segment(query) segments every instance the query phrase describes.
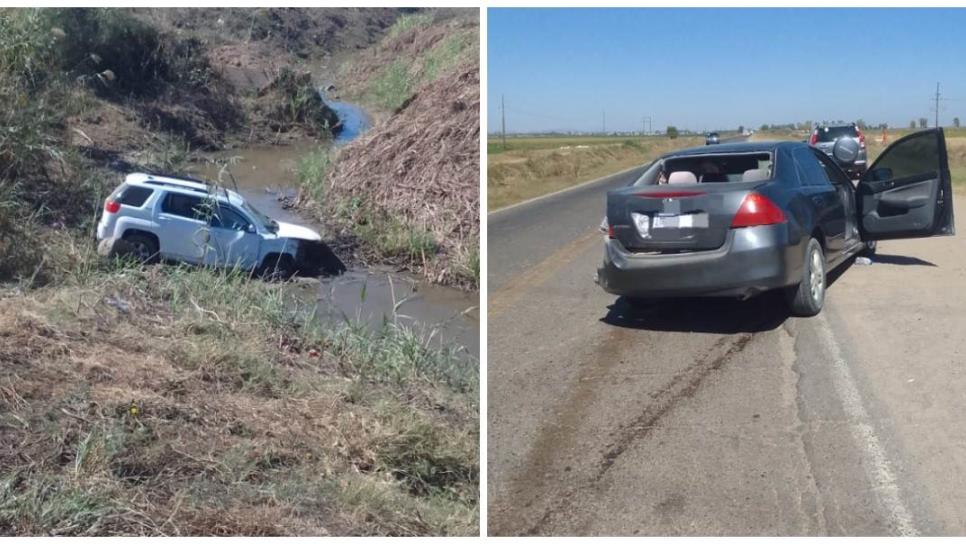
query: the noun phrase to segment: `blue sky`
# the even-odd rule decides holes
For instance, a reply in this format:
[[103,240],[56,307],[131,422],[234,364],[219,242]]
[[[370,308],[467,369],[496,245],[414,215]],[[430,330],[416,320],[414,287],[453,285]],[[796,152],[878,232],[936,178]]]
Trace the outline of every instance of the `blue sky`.
[[600,131],[605,111],[607,131],[641,131],[642,117],[650,116],[655,130],[671,124],[684,129],[705,130],[776,123],[843,119],[908,126],[910,119],[933,118],[931,98],[939,81],[942,94],[949,98],[940,108],[940,123],[948,126],[956,115],[966,121],[966,9],[528,9],[492,8],[488,10],[488,120],[490,133],[500,129],[500,97],[505,94],[508,132],[552,130]]

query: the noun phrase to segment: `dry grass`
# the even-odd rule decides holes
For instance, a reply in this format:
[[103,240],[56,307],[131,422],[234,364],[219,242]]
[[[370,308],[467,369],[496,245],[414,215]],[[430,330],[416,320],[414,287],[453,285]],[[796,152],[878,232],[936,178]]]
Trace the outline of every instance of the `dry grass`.
[[[647,162],[664,153],[674,150],[703,144],[703,138],[689,137],[670,139],[663,137],[656,137],[615,139],[611,137],[539,138],[514,138],[508,141],[508,150],[488,155],[487,178],[488,209],[492,210],[571,186]],[[489,148],[502,147],[496,143],[490,143]]]
[[309,320],[281,286],[249,281],[240,276],[162,266],[120,269],[96,275],[99,281],[38,290],[29,295],[0,299],[0,535],[365,535],[476,534],[478,519],[478,391],[473,367],[427,348],[402,328],[370,333],[352,325],[327,329]]

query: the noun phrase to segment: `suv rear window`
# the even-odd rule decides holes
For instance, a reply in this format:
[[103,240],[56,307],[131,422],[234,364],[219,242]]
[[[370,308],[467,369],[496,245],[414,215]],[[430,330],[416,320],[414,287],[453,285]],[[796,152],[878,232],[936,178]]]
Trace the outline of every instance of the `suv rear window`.
[[843,136],[848,137],[859,137],[855,127],[851,126],[840,126],[836,127],[822,127],[817,130],[817,142],[832,142]]
[[136,186],[127,186],[119,196],[116,201],[121,204],[134,207],[139,207],[143,206],[147,199],[153,194],[153,190],[148,188]]

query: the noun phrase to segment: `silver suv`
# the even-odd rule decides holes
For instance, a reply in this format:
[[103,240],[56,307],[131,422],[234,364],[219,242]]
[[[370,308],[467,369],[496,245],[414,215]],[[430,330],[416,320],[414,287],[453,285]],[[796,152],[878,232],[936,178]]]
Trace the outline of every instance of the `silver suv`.
[[816,126],[810,137],[809,144],[819,149],[832,158],[851,176],[857,178],[866,172],[867,164],[867,152],[864,134],[855,123],[847,125],[827,126]]
[[104,210],[97,227],[98,252],[103,255],[128,254],[143,262],[154,262],[162,259],[210,266],[237,267],[270,277],[288,277],[297,272],[316,274],[328,270],[334,257],[317,232],[305,227],[274,220],[260,212],[236,192],[208,184],[202,180],[135,173],[127,176],[124,181],[105,201]]

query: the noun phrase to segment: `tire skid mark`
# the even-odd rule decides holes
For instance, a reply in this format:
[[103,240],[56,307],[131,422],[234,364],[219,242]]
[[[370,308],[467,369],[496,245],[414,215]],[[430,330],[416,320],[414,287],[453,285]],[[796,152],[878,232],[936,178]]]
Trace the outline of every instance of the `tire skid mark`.
[[[741,352],[754,337],[755,333],[742,333],[734,336],[725,336],[719,339],[695,362],[677,374],[654,396],[656,403],[649,407],[629,424],[623,426],[613,434],[618,437],[601,453],[601,458],[592,477],[587,481],[570,487],[553,504],[549,505],[540,519],[524,533],[529,536],[545,534],[544,529],[555,515],[567,509],[580,491],[595,488],[617,459],[634,443],[647,437],[665,415],[669,413],[679,402],[693,396],[707,377],[724,366],[733,356]],[[609,351],[617,349],[615,344]]]
[[597,470],[595,480],[600,480],[613,465],[616,460],[635,442],[646,437],[657,426],[659,422],[679,401],[692,397],[707,376],[720,368],[734,355],[742,351],[754,336],[748,332],[740,335],[732,342],[724,353],[714,356],[717,351],[726,343],[727,337],[718,340],[702,359],[677,375],[654,396],[655,402],[629,424],[618,430],[616,440],[609,445]]
[[[561,452],[572,446],[581,422],[599,395],[598,378],[606,374],[620,363],[620,351],[630,339],[630,331],[619,328],[611,328],[595,355],[583,364],[569,393],[555,408],[553,420],[540,426],[535,440],[528,453],[519,478],[514,480],[510,486],[507,495],[518,509],[521,501],[523,507],[529,507],[541,497],[548,496],[542,490],[560,474],[553,474],[554,462],[560,458]],[[503,534],[498,528],[494,533]]]

